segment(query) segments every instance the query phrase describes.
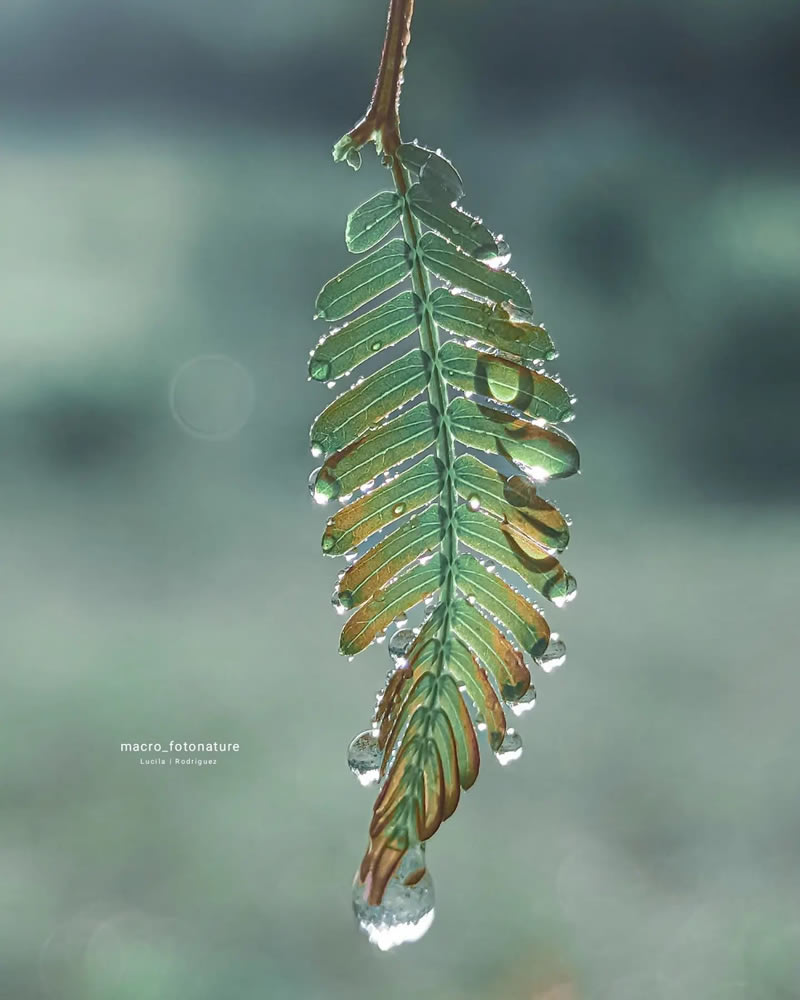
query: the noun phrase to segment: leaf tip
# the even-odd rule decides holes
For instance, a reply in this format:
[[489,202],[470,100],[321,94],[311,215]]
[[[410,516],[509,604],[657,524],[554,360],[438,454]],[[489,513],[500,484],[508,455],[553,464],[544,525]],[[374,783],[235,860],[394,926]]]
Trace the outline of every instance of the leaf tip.
[[334,146],[332,152],[334,162],[345,162],[356,171],[361,167],[361,155],[358,145],[349,133],[343,136]]

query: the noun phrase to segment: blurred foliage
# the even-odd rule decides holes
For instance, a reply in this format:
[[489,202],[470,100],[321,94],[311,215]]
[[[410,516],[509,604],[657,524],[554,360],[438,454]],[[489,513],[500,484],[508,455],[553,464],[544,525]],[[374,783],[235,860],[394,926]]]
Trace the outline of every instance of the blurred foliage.
[[[795,320],[800,311],[797,142],[786,113],[797,90],[800,13],[792,0],[548,4],[419,0],[403,109],[405,135],[440,142],[462,167],[470,204],[487,218],[505,220],[516,269],[530,277],[536,313],[559,342],[563,378],[575,390],[585,475],[553,498],[576,516],[572,563],[582,594],[558,624],[571,649],[566,668],[541,682],[521,762],[477,786],[429,853],[442,900],[436,926],[412,952],[373,956],[351,928],[348,885],[361,850],[351,833],[370,806],[346,771],[345,746],[367,720],[385,652],[352,666],[332,655],[338,623],[320,593],[315,513],[306,502],[306,429],[321,400],[304,381],[315,292],[345,255],[341,221],[370,181],[330,162],[330,145],[364,110],[377,60],[384,6],[367,0],[212,4],[174,0],[9,0],[0,7],[2,394],[4,597],[0,868],[6,903],[0,918],[0,996],[21,1000],[332,998],[384,997],[622,1000],[631,997],[781,1000],[799,995],[798,623],[792,607],[798,561]],[[187,434],[170,410],[170,384],[188,360],[207,355],[235,358],[253,378],[255,407],[240,434],[215,442]],[[239,740],[243,751],[214,768],[152,771],[117,749],[122,740]]]

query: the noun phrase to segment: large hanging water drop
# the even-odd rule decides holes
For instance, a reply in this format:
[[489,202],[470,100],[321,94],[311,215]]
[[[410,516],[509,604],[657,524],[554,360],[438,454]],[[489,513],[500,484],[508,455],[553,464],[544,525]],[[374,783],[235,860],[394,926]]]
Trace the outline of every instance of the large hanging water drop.
[[340,591],[338,588],[332,593],[331,602],[338,614],[343,615],[353,607],[353,595],[351,591],[347,590]]
[[308,481],[308,486],[309,492],[316,504],[326,505],[330,500],[338,497],[340,492],[339,485],[335,477],[326,470],[324,466],[311,471]]
[[513,714],[518,717],[534,708],[536,701],[536,693],[532,684],[525,693],[518,699],[512,702],[509,702],[509,706]]
[[495,753],[496,758],[501,765],[505,766],[521,757],[523,750],[523,746],[521,736],[513,729],[507,729],[506,734],[501,745]]
[[548,673],[563,665],[566,658],[566,645],[559,637],[558,633],[552,633],[547,647],[543,654],[536,659],[542,670]]
[[356,736],[349,745],[348,752],[348,766],[353,774],[361,784],[365,786],[377,783],[380,777],[380,768],[382,760],[382,753],[375,735],[370,731],[365,731]]
[[309,362],[308,370],[311,378],[318,381],[326,381],[329,377],[331,370],[331,365],[329,361],[312,356]]
[[574,576],[567,574],[565,581],[565,591],[562,595],[553,597],[552,600],[557,607],[562,607],[573,600],[577,595],[577,582]]
[[367,888],[356,873],[353,885],[353,910],[359,928],[380,951],[386,951],[405,943],[419,940],[432,925],[434,917],[434,890],[433,881],[425,866],[424,844],[408,850],[397,871],[386,887],[381,903],[375,906],[366,901]]
[[389,641],[388,650],[396,664],[401,665],[398,661],[404,661],[407,653],[416,636],[412,628],[399,628],[391,637]]

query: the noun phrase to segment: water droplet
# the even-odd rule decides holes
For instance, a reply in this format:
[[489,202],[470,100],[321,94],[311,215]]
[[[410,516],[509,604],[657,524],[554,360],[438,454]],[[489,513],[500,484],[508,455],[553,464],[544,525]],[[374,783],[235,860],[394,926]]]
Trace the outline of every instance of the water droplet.
[[317,440],[312,440],[310,444],[310,448],[312,457],[317,458],[321,457],[324,453],[324,449],[322,443]]
[[548,361],[552,361],[558,358],[559,352],[554,349],[550,349],[545,354],[545,359]]
[[577,582],[574,576],[567,574],[565,581],[565,592],[558,596],[552,598],[553,603],[558,607],[562,607],[573,600],[577,595]]
[[353,596],[352,592],[348,590],[340,591],[337,589],[332,593],[331,602],[338,614],[342,615],[352,608],[353,604]]
[[468,594],[466,599],[468,603],[469,604],[473,606],[474,606],[476,602],[476,598],[475,595],[471,594],[469,596]]
[[353,563],[358,557],[358,548],[352,548],[345,553],[344,557],[347,563]]
[[518,717],[534,708],[536,701],[536,693],[532,684],[525,693],[519,698],[512,702],[509,702],[509,706],[513,714]]
[[361,784],[365,786],[377,783],[380,776],[380,767],[382,759],[382,753],[375,735],[370,731],[365,731],[356,736],[349,745],[348,752],[348,765],[351,771]]
[[315,494],[317,479],[322,467],[318,467],[311,472],[308,479],[308,489],[312,498],[316,499]]
[[331,370],[331,363],[326,360],[318,358],[312,356],[309,362],[308,370],[311,378],[318,381],[324,381],[328,380]]
[[322,476],[323,466],[312,471],[308,480],[308,486],[309,492],[315,503],[322,505],[326,504],[338,495],[339,489],[338,481],[329,472]]
[[401,502],[393,506],[393,514],[396,516],[401,516],[405,511],[406,507],[405,503]]
[[378,340],[371,342],[370,347],[371,351],[375,352],[381,349],[382,343]]
[[331,389],[335,388],[336,384],[335,380],[330,380],[326,383],[327,389]]
[[507,243],[503,240],[498,238],[496,243],[482,249],[477,252],[476,256],[489,267],[496,270],[507,266],[511,258],[511,253]]
[[544,652],[537,660],[542,670],[549,673],[562,666],[566,659],[566,645],[559,637],[558,633],[552,633],[550,639],[547,649]]
[[508,728],[502,743],[495,753],[496,758],[501,765],[505,766],[521,757],[523,750],[523,746],[521,736],[513,729]]
[[[387,885],[381,903],[375,907],[366,901],[367,888],[360,880],[357,872],[353,885],[353,910],[359,928],[380,951],[386,951],[404,943],[417,941],[428,931],[434,920],[434,890],[433,881],[425,866],[424,847],[420,845],[407,851],[396,873]],[[412,885],[406,884],[408,880],[414,880]]]
[[471,495],[467,500],[467,504],[470,510],[475,511],[479,510],[481,504],[479,496],[475,495]]
[[407,628],[401,628],[394,632],[389,642],[388,649],[390,654],[399,666],[399,661],[405,661],[405,657],[411,645],[416,637],[413,629]]

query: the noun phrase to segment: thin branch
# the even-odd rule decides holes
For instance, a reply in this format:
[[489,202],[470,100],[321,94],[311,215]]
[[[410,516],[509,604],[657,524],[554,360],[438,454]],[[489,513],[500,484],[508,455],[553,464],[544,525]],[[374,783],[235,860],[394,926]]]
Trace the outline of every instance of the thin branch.
[[390,156],[400,143],[399,122],[399,102],[415,0],[390,0],[386,33],[378,72],[371,101],[365,115],[348,134],[356,149],[371,140],[375,141],[377,148]]

